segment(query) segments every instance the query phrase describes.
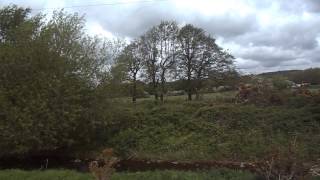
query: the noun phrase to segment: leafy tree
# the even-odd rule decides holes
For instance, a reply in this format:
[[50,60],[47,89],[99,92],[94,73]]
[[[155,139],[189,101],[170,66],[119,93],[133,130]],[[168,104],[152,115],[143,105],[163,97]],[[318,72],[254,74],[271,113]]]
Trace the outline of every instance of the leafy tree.
[[157,47],[157,29],[156,27],[152,27],[151,29],[146,32],[142,37],[141,35],[141,40],[142,50],[145,54],[146,59],[145,60],[145,70],[147,78],[147,80],[151,83],[152,89],[152,93],[153,93],[156,100],[158,100],[159,95],[158,94],[158,88],[160,76],[159,75],[160,66],[157,58],[159,53]]
[[200,54],[199,58],[195,61],[194,66],[195,76],[195,80],[196,98],[198,99],[200,98],[199,94],[199,90],[202,88],[203,84],[203,80],[208,78],[208,75],[210,71],[222,72],[229,68],[232,63],[233,56],[229,54],[229,53],[225,51],[215,43],[215,39],[208,35],[204,40],[202,50],[203,50]]
[[210,82],[206,82],[206,84],[210,84],[212,88],[212,86],[218,87],[216,86],[228,86],[232,88],[233,89],[237,88],[240,81],[241,77],[240,73],[232,66],[229,67],[222,71],[216,71],[214,70],[209,72],[209,77],[208,81]]
[[132,83],[132,100],[135,104],[136,101],[137,95],[137,80],[138,74],[142,68],[145,57],[145,53],[142,51],[142,47],[140,42],[136,40],[135,40],[124,49],[123,54],[119,57],[118,66],[122,66],[124,71],[122,71],[127,73],[127,77]]
[[157,27],[157,32],[158,36],[157,47],[160,75],[160,87],[161,85],[160,94],[160,99],[163,103],[164,98],[166,79],[168,71],[173,68],[173,67],[176,62],[177,50],[178,52],[177,43],[178,27],[175,21],[162,21]]
[[13,42],[20,39],[17,36],[20,28],[21,31],[21,26],[25,26],[28,24],[32,26],[33,24],[34,26],[34,19],[27,19],[27,15],[31,12],[29,8],[22,8],[15,6],[17,5],[13,5],[11,6],[7,6],[0,10],[0,42],[4,43],[5,42]]
[[182,78],[187,80],[186,81],[187,85],[186,85],[188,96],[188,100],[192,100],[193,85],[192,82],[194,75],[194,64],[197,58],[202,50],[202,43],[205,37],[205,33],[202,29],[194,27],[193,25],[189,24],[183,27],[180,31],[178,37],[179,47],[181,48],[180,55],[179,69],[181,73]]
[[232,63],[233,58],[230,54],[225,51],[215,43],[215,39],[205,33],[203,29],[197,28],[192,25],[188,24],[183,27],[180,31],[178,37],[179,44],[181,49],[180,51],[180,56],[179,67],[183,78],[187,80],[187,85],[188,99],[192,101],[192,92],[195,91],[197,96],[195,97],[199,100],[199,91],[203,85],[203,81],[209,77],[209,73],[214,71],[216,72],[220,72],[224,71],[229,68]]
[[95,108],[95,84],[93,76],[96,66],[97,59],[89,49],[99,50],[92,45],[96,44],[83,33],[83,18],[75,14],[67,14],[62,11],[53,13],[55,14],[46,24],[42,16],[29,17],[29,10],[19,8],[15,6],[11,6],[0,9],[0,19],[6,19],[7,24],[15,24],[14,26],[0,27],[2,32],[0,46],[0,132],[0,155],[37,153],[47,151],[68,150],[78,147],[83,147],[83,144],[92,144],[91,140],[95,138],[95,131],[101,120],[97,116]]
[[169,75],[168,73],[174,66],[176,62],[177,50],[178,50],[177,45],[177,36],[179,29],[175,21],[163,21],[158,25],[153,27],[144,35],[143,35],[141,39],[143,47],[143,51],[147,54],[145,62],[146,66],[146,71],[148,75],[148,79],[151,81],[156,101],[158,98],[158,87],[160,84],[160,100],[163,101],[165,90],[166,79]]

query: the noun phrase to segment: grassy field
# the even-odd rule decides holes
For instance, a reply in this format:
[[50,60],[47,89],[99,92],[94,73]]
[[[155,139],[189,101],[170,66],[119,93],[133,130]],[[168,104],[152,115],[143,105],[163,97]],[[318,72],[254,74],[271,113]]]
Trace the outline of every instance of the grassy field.
[[135,104],[124,102],[118,102],[108,117],[115,129],[112,134],[104,136],[110,137],[108,142],[105,147],[112,147],[121,152],[127,153],[131,156],[142,158],[176,160],[221,160],[254,161],[260,158],[267,156],[275,149],[282,152],[287,152],[291,142],[296,141],[296,149],[297,153],[306,159],[312,160],[319,156],[319,149],[314,145],[320,142],[317,133],[320,127],[318,121],[320,114],[318,107],[314,105],[310,105],[303,99],[295,99],[298,97],[293,97],[293,99],[288,99],[285,105],[277,106],[258,106],[251,104],[235,104],[231,100],[236,92],[230,92],[205,94],[202,101],[195,101],[189,102],[185,100],[187,96],[175,96],[167,97],[167,101],[163,104],[159,103],[154,103],[152,97],[141,99]]
[[[117,173],[113,175],[112,180],[142,180],[140,179],[149,180],[163,180],[161,179],[170,180],[207,180],[211,179],[220,180],[251,180],[255,179],[255,176],[251,174],[246,172],[226,170],[215,170],[217,171],[199,172],[189,172],[167,171],[156,171],[124,173]],[[0,171],[0,180],[94,180],[93,176],[87,173],[79,173],[74,171],[66,170],[58,170],[36,171],[9,170]]]
[[[128,98],[120,98],[114,100],[105,115],[107,119],[107,128],[97,130],[101,138],[98,142],[103,145],[101,149],[94,149],[94,152],[99,152],[102,148],[109,147],[114,148],[118,156],[122,158],[130,157],[160,160],[179,160],[183,161],[196,160],[208,160],[257,161],[265,158],[275,152],[284,160],[293,157],[299,161],[310,162],[319,158],[320,151],[318,147],[320,140],[319,132],[320,126],[320,104],[311,104],[308,99],[297,97],[289,97],[284,105],[274,105],[262,106],[251,104],[236,104],[232,102],[235,92],[232,92],[204,94],[203,100],[190,102],[186,101],[186,96],[175,96],[167,97],[165,103],[155,103],[152,97],[139,99],[137,103],[132,104]],[[137,180],[144,179],[148,180],[167,179],[195,180],[224,179],[245,180],[256,179],[253,174],[228,170],[216,170],[204,172],[151,171],[130,173],[115,173],[112,180]],[[0,180],[88,180],[93,179],[92,175],[65,170],[31,171],[11,170],[0,171]]]
[[[216,100],[219,101],[227,99],[230,99],[234,98],[237,92],[235,91],[227,91],[225,92],[207,93],[205,93],[201,94],[201,101],[206,101],[210,100],[212,101]],[[167,101],[187,101],[187,95],[179,95],[175,96],[164,96],[164,100]],[[128,102],[130,103],[132,99],[131,97],[123,97],[119,98],[114,98],[116,101],[121,102]],[[154,101],[154,96],[150,95],[149,97],[143,98],[139,98],[138,97],[137,102],[151,101]],[[195,97],[196,96],[193,96],[193,100]]]

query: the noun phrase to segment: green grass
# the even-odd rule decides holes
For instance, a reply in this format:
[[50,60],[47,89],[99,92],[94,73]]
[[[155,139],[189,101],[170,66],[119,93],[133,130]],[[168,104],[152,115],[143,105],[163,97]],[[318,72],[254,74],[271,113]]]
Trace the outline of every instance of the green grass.
[[217,171],[201,172],[189,172],[167,171],[142,172],[130,173],[125,173],[115,174],[112,179],[113,180],[142,180],[140,179],[149,180],[208,180],[212,179],[219,180],[252,180],[255,178],[252,174],[245,172],[236,171],[224,170],[215,170]]
[[[227,100],[234,98],[236,94],[236,91],[225,91],[225,92],[207,93],[205,93],[201,94],[201,100],[204,101],[218,101],[220,102],[225,100],[229,101]],[[185,94],[186,95],[170,96],[164,96],[164,100],[165,102],[176,101],[187,101],[187,95]],[[120,98],[114,98],[115,101],[120,102],[131,102],[133,98],[129,97],[122,97]],[[150,97],[144,98],[139,98],[138,97],[137,102],[154,101],[154,96],[152,95],[148,96]],[[195,99],[195,95],[193,95],[193,99]]]
[[[254,175],[247,172],[226,170],[222,169],[223,170],[214,170],[206,172],[202,171],[196,172],[167,171],[158,171],[136,172],[131,172],[117,173],[113,175],[112,180],[142,180],[140,179],[149,180],[203,180],[207,180],[211,179],[220,180],[252,180],[256,177]],[[74,171],[66,170],[57,170],[35,171],[9,170],[0,171],[0,180],[95,180],[89,173],[79,173]]]
[[0,180],[90,180],[94,177],[89,174],[79,173],[74,171],[68,170],[55,170],[37,171],[33,171],[13,170],[4,170],[0,171]]
[[[209,101],[194,101],[190,102],[183,100],[170,100],[163,104],[157,104],[150,100],[140,101],[133,105],[132,103],[122,103],[117,105],[110,116],[110,121],[114,123],[113,127],[118,127],[117,131],[109,136],[109,143],[106,147],[113,147],[119,152],[139,158],[161,159],[168,160],[224,160],[235,159],[238,161],[253,161],[266,156],[275,149],[286,152],[291,141],[296,138],[297,150],[304,160],[312,160],[319,157],[320,152],[316,145],[320,143],[320,137],[318,134],[320,128],[319,119],[320,115],[319,106],[307,106],[298,102],[303,107],[279,106],[269,106],[263,107],[252,105],[246,105],[223,102]],[[217,94],[207,94],[209,100],[220,95]]]

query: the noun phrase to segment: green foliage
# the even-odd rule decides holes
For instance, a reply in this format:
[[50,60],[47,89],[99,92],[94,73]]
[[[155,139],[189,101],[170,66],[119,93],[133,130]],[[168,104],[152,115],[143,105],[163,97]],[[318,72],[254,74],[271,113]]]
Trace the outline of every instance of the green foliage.
[[[140,100],[135,104],[130,104],[123,96],[132,95],[130,83],[123,83],[124,77],[121,66],[114,66],[109,74],[104,72],[106,56],[103,52],[107,46],[101,46],[100,41],[84,34],[84,19],[76,14],[68,14],[63,11],[55,12],[51,20],[45,22],[42,16],[29,17],[29,10],[11,6],[0,9],[0,78],[0,156],[40,154],[44,152],[63,152],[62,155],[106,147],[114,147],[121,156],[134,156],[142,158],[193,160],[207,159],[224,160],[261,160],[275,150],[287,155],[289,145],[292,139],[296,140],[296,157],[307,162],[319,158],[320,128],[319,96],[305,97],[293,96],[287,91],[282,91],[287,85],[284,79],[275,79],[267,84],[257,84],[258,90],[252,95],[252,103],[245,104],[234,104],[234,92],[205,94],[202,101],[190,102],[185,101],[186,97],[174,97],[165,99],[165,103],[157,104],[149,99]],[[176,172],[164,174],[160,172],[153,174],[155,178],[180,179]],[[137,81],[137,96],[143,96],[145,84]],[[197,178],[198,174],[189,173],[181,175],[192,179]],[[180,81],[181,87],[188,89],[184,81]],[[132,174],[127,178],[140,177]],[[146,177],[152,176],[147,173],[141,176]],[[272,89],[272,85],[277,89]]]
[[[10,6],[0,10],[0,18],[5,18],[9,25],[0,27],[0,31],[18,39],[14,40],[6,35],[2,35],[0,45],[0,123],[0,156],[19,154],[40,153],[44,151],[50,151],[83,148],[83,144],[90,145],[91,140],[95,138],[95,130],[100,119],[96,119],[94,107],[96,103],[94,85],[96,62],[84,50],[90,47],[82,43],[86,38],[83,34],[83,19],[76,14],[67,14],[63,11],[55,12],[51,20],[47,23],[42,23],[42,16],[28,18],[29,9],[24,10],[15,6]],[[11,20],[15,25],[10,25]]]
[[[121,127],[112,137],[113,141],[109,145],[116,148],[121,154],[127,154],[124,156],[134,156],[142,158],[192,160],[207,159],[223,160],[227,159],[242,160],[246,161],[251,160],[258,160],[263,158],[276,149],[282,152],[288,151],[288,144],[293,138],[297,138],[298,150],[297,155],[307,161],[312,160],[320,155],[320,151],[315,146],[320,140],[316,133],[320,130],[319,114],[317,108],[320,107],[308,106],[300,108],[281,106],[258,107],[254,105],[236,105],[228,103],[225,104],[221,103],[215,104],[209,101],[187,102],[184,99],[168,100],[165,104],[157,105],[150,101],[139,101],[134,106],[122,104],[121,107],[127,106],[125,109],[119,108],[115,114],[113,119],[123,119],[116,127]],[[119,124],[127,124],[122,126]]]
[[289,82],[286,78],[282,77],[276,77],[272,78],[272,83],[274,87],[278,90],[283,90],[289,88],[290,88],[290,80]]

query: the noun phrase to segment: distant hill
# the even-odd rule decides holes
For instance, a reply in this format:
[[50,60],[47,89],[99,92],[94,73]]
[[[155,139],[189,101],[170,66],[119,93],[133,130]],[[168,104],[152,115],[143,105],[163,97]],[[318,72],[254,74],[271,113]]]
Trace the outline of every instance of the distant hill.
[[305,70],[284,70],[282,71],[267,72],[263,73],[257,75],[266,77],[279,76],[285,76],[285,77],[289,76],[293,74],[301,73],[301,72]]
[[310,69],[300,70],[289,70],[281,71],[269,72],[258,74],[258,76],[267,77],[281,76],[286,78],[296,83],[309,82],[307,83],[316,84],[320,84],[320,68],[308,68]]

